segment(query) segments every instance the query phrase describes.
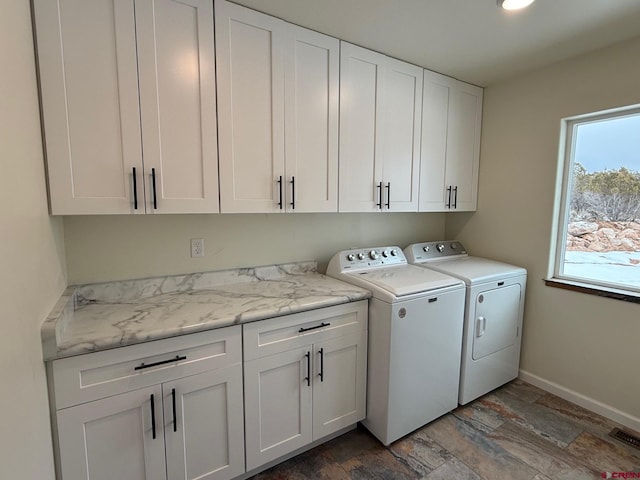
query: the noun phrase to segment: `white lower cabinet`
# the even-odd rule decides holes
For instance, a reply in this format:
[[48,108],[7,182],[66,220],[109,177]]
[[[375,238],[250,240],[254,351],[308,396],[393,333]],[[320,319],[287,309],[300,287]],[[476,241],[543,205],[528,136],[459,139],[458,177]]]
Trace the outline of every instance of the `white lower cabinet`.
[[260,321],[57,360],[48,365],[51,384],[58,480],[226,480],[238,477],[357,423],[365,417],[368,300],[364,300]]
[[[197,340],[188,347],[183,337],[54,361],[53,379],[67,385],[67,395],[59,395],[62,405],[77,397],[72,384],[66,382],[66,378],[76,378],[91,391],[91,380],[100,377],[100,384],[112,382],[116,393],[125,379],[134,388],[164,377],[167,381],[59,409],[56,413],[59,476],[64,480],[189,480],[194,479],[219,480],[230,479],[244,473],[244,431],[240,326],[190,336]],[[154,343],[160,344],[152,356],[145,355]],[[137,368],[129,365],[137,354],[138,361],[133,361]],[[204,369],[201,373],[189,374]]]
[[364,419],[366,400],[367,305],[365,301],[266,320],[244,326],[244,355],[246,467],[250,471]]

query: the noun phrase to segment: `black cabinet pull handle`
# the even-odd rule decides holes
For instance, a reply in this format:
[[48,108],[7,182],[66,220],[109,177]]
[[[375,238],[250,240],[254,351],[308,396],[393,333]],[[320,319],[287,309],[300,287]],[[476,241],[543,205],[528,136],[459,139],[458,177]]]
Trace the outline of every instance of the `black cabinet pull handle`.
[[428,299],[428,303],[432,303],[437,301],[439,299],[436,297],[432,298],[430,298]]
[[292,189],[292,200],[290,204],[293,210],[294,208],[295,210],[295,178],[293,175],[290,182],[291,183]]
[[278,205],[280,210],[284,209],[283,208],[283,177],[279,175],[279,179],[277,181],[279,188],[279,202],[276,204]]
[[307,362],[307,376],[303,380],[307,382],[307,386],[311,386],[311,363],[310,352],[307,352],[305,355]]
[[299,333],[300,333],[328,326],[329,326],[332,324],[323,322],[319,325],[318,325],[311,327],[305,328],[301,328],[299,329]]
[[454,209],[457,208],[457,194],[458,188],[456,185],[453,190],[454,194],[454,198],[453,207]]
[[153,208],[157,210],[157,200],[156,183],[156,179],[155,168],[152,168],[152,180],[153,200]]
[[174,362],[183,361],[181,360],[186,360],[187,356],[180,356],[178,355],[174,358],[156,362],[150,364],[146,364],[142,363],[142,364],[134,368],[134,370],[140,370],[157,366]]
[[319,375],[320,377],[320,381],[323,382],[324,374],[324,349],[322,348],[319,349],[320,359],[320,371]]
[[176,391],[174,387],[172,390],[172,403],[173,423],[173,431],[177,433],[177,426],[176,405]]
[[151,394],[150,397],[151,416],[152,426],[152,439],[156,439],[156,428],[155,411],[154,394]]
[[380,182],[379,183],[376,187],[378,191],[378,198],[379,200],[377,204],[376,202],[376,205],[381,211],[382,207],[382,188],[383,184],[384,183]]
[[452,188],[450,185],[447,189],[448,195],[448,200],[446,205],[444,205],[448,208],[451,208],[451,202]]
[[386,205],[387,209],[390,209],[390,182],[388,182],[385,188],[387,189],[387,201],[385,205]]
[[136,210],[138,209],[137,188],[137,182],[136,167],[132,167],[133,185],[134,206],[135,211]]

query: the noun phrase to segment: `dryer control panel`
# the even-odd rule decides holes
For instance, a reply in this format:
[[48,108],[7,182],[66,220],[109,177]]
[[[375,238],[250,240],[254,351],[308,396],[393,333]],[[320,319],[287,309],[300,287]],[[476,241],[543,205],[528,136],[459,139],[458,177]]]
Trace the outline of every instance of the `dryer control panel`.
[[468,256],[465,248],[459,241],[446,241],[428,242],[411,245],[405,249],[405,254],[410,263],[420,263],[442,259],[450,259]]
[[362,269],[370,269],[374,267],[401,265],[407,265],[407,260],[401,248],[394,246],[389,246],[385,247],[373,247],[352,249],[343,251],[336,254],[331,260],[327,271],[338,272],[343,272],[354,271]]

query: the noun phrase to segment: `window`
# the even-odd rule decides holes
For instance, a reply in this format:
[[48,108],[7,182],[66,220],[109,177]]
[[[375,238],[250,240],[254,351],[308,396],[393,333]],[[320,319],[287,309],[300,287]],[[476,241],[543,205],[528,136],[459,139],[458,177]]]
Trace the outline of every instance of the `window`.
[[564,147],[560,152],[562,167],[558,190],[555,254],[550,270],[554,281],[595,289],[600,292],[625,293],[635,297],[640,296],[640,106],[621,110],[602,112],[563,120],[562,126]]

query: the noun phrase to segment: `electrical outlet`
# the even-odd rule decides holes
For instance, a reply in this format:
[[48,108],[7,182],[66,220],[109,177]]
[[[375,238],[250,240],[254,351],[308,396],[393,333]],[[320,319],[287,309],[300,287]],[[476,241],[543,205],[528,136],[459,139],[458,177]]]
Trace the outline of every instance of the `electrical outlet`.
[[198,238],[200,239],[191,239],[191,256],[192,258],[199,257],[203,257],[205,256],[204,251],[204,239]]

